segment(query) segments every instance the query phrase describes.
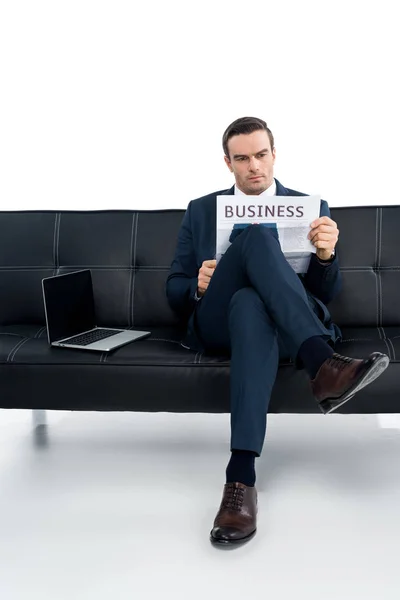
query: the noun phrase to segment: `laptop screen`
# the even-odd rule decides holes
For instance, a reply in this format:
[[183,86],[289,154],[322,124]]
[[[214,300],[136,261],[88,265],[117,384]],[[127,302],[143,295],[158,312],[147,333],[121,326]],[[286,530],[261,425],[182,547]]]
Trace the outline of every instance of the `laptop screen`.
[[95,316],[91,275],[90,269],[43,279],[43,291],[47,320],[49,343],[68,337],[82,333],[95,327]]

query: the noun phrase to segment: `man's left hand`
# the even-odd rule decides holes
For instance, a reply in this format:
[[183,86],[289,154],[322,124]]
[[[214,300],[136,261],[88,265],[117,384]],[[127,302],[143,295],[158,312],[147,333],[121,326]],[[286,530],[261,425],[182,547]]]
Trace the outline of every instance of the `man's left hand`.
[[310,226],[311,230],[307,237],[316,248],[316,256],[322,260],[328,260],[331,256],[338,240],[339,232],[336,222],[328,217],[324,216],[313,221]]

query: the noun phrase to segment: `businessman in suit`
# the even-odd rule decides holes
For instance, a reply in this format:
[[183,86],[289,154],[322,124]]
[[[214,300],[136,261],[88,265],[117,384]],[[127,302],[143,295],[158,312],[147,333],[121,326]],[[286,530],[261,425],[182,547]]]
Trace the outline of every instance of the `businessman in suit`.
[[302,196],[306,195],[284,187],[273,175],[276,152],[272,133],[263,119],[245,117],[232,122],[223,135],[224,160],[236,179],[233,188],[213,193],[189,202],[180,228],[175,255],[166,284],[167,297],[171,307],[187,322],[187,334],[182,343],[190,349],[211,353],[222,353],[230,355],[231,433],[231,456],[227,467],[222,499],[210,536],[211,542],[221,547],[241,544],[251,539],[256,532],[257,504],[255,458],[260,456],[264,441],[269,400],[275,380],[280,359],[291,357],[297,369],[304,369],[310,378],[311,390],[322,413],[330,413],[352,398],[354,394],[377,378],[388,366],[389,360],[386,355],[376,352],[364,359],[354,359],[336,354],[333,345],[342,338],[339,328],[333,323],[326,305],[339,293],[341,281],[338,260],[335,249],[339,234],[338,226],[331,218],[328,204],[321,200],[320,217],[310,224],[309,239],[316,248],[306,274],[297,275],[283,256],[278,237],[270,227],[251,225],[235,233],[233,241],[216,266],[216,196],[224,194],[245,196]]

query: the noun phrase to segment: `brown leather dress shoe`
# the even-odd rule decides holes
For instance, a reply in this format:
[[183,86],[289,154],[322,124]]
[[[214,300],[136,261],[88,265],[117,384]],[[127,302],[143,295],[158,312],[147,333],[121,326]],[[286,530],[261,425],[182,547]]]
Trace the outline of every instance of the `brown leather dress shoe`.
[[213,544],[226,546],[242,544],[248,541],[255,535],[257,525],[256,521],[257,509],[257,492],[255,487],[250,487],[238,482],[225,484],[221,504],[219,510],[215,519],[213,528],[210,534],[210,539]]
[[367,359],[355,359],[343,356],[336,353],[322,364],[314,380],[311,380],[312,390],[322,412],[327,414],[332,412],[352,398],[355,394],[382,374],[389,364],[389,359],[387,355],[377,352],[373,352]]

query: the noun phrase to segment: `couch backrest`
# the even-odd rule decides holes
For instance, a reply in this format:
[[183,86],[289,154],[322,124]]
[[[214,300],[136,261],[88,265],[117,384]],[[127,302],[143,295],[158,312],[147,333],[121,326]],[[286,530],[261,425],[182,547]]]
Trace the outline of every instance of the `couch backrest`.
[[[137,327],[176,324],[178,320],[169,307],[165,295],[165,283],[174,254],[178,232],[184,214],[183,210],[133,211],[111,210],[107,211],[0,211],[0,324],[33,323],[45,323],[41,283],[42,278],[85,268],[91,268],[98,321],[100,325]],[[332,218],[338,222],[340,233],[338,252],[343,278],[343,291],[329,306],[333,318],[339,325],[372,326],[400,325],[400,206],[376,207],[331,208]]]
[[174,324],[178,321],[168,304],[165,295],[165,285],[176,244],[176,239],[184,210],[139,211],[110,210],[106,211],[85,211],[0,212],[0,324],[23,323],[45,323],[41,281],[45,277],[87,268],[91,268],[97,319],[100,325],[128,327]]
[[343,288],[341,294],[328,306],[333,318],[339,325],[370,326],[388,326],[400,324],[400,206],[371,206],[369,207],[347,207],[330,209],[332,217],[338,224],[339,232],[338,254],[343,280]]

